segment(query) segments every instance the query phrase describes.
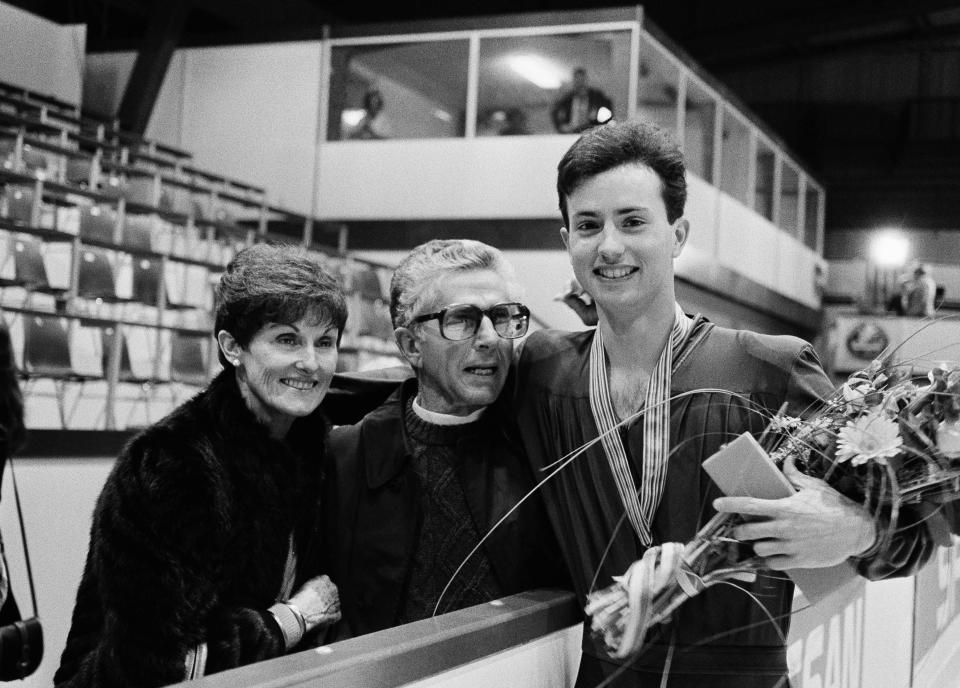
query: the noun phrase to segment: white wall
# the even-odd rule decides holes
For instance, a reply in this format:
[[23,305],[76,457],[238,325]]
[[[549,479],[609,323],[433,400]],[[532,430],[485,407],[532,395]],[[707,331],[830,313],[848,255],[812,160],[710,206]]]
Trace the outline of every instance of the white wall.
[[[312,207],[319,99],[321,47],[319,41],[179,50],[172,58],[146,133],[149,138],[184,148],[193,154],[195,166],[266,188],[272,204],[307,214]],[[91,54],[87,59],[89,78],[83,101],[93,109],[116,113],[135,61],[132,53]]]
[[239,47],[192,49],[185,52],[181,145],[192,153],[198,166],[269,188],[274,203],[302,212],[310,212],[314,177],[314,153],[317,130],[320,72],[320,42],[305,42]]
[[0,80],[46,95],[51,95],[70,103],[79,104],[81,99],[81,85],[83,80],[86,33],[85,25],[62,26],[0,1]]
[[[21,498],[44,638],[44,656],[36,672],[19,685],[29,688],[50,687],[64,647],[77,590],[87,552],[94,503],[114,462],[113,458],[63,458],[50,459],[18,459],[15,468]],[[0,531],[3,535],[13,588],[23,615],[31,614],[31,608],[9,468],[4,476],[0,514]]]
[[500,137],[400,140],[366,142],[352,141],[322,143],[318,148],[319,164],[318,211],[322,219],[339,220],[391,219],[554,218],[559,216],[555,189],[556,165],[576,137],[571,136]]
[[[944,688],[944,676],[956,676],[960,651],[960,544],[950,549],[940,549],[915,580],[910,578],[871,583],[855,583],[839,597],[831,597],[821,605],[808,609],[799,597],[787,645],[794,688],[908,688],[912,674],[915,688]],[[64,458],[18,460],[16,465],[46,643],[43,662],[37,672],[22,684],[27,688],[51,685],[68,632],[75,596],[87,550],[90,524],[95,501],[113,463],[113,458]],[[578,629],[573,627],[419,683],[418,688],[436,685],[476,686],[499,685],[570,685],[578,652]],[[15,593],[25,615],[30,609],[9,473],[4,477],[0,516]],[[838,672],[859,679],[837,683]],[[490,682],[491,675],[511,678]]]

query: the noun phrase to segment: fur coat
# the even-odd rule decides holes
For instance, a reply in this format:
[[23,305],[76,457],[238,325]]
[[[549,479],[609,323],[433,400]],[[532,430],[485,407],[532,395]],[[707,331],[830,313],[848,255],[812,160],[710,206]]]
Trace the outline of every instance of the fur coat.
[[78,593],[67,643],[55,679],[56,686],[158,686],[184,680],[186,652],[205,641],[209,649],[206,674],[283,654],[283,639],[267,610],[279,597],[292,535],[297,559],[295,590],[325,569],[321,544],[319,495],[324,463],[324,441],[329,425],[321,411],[295,422],[285,441],[273,440],[243,402],[232,369],[219,374],[210,387],[131,440],[122,452],[99,497],[93,519],[90,547]]

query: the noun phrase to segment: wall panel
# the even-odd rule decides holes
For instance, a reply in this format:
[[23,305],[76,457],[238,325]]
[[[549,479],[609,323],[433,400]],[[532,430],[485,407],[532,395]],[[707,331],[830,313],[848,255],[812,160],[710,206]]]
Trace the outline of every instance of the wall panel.
[[0,80],[46,95],[51,95],[68,102],[79,104],[81,97],[86,39],[86,26],[81,24],[65,26],[52,22],[8,4],[0,2]]

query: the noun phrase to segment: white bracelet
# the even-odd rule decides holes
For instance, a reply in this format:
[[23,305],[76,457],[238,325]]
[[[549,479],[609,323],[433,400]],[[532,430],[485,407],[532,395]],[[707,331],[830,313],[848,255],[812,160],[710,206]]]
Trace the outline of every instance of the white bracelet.
[[285,650],[289,650],[296,646],[302,638],[303,634],[303,628],[301,620],[302,616],[297,609],[295,613],[289,604],[278,602],[271,606],[268,610],[277,622],[284,639]]

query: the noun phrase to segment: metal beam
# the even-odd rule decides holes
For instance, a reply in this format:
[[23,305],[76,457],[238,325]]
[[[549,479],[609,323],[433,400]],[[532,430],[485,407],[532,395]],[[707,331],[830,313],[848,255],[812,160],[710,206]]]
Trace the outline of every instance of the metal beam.
[[191,9],[191,0],[154,0],[150,13],[148,29],[138,54],[117,113],[122,129],[142,135],[145,131],[174,51],[178,43],[187,17]]

